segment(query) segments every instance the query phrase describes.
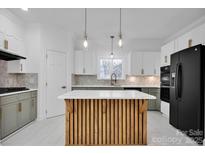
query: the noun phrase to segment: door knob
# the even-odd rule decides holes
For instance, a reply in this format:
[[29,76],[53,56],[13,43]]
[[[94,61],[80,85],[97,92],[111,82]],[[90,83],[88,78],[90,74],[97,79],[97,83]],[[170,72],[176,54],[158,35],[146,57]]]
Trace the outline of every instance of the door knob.
[[66,86],[63,86],[60,88],[65,89],[66,89]]

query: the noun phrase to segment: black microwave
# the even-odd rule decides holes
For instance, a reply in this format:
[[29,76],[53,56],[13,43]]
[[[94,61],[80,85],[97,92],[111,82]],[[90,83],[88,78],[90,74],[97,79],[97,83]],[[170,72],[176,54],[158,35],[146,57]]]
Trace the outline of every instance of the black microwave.
[[170,86],[170,66],[163,66],[165,67],[161,67],[160,70],[160,78],[161,86]]

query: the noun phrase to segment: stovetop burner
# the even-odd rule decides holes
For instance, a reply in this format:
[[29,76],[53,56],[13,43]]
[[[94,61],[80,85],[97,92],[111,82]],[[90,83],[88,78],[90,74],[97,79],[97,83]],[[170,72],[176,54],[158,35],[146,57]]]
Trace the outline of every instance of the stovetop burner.
[[1,87],[0,90],[0,94],[8,93],[20,91],[29,90],[28,88],[24,87]]

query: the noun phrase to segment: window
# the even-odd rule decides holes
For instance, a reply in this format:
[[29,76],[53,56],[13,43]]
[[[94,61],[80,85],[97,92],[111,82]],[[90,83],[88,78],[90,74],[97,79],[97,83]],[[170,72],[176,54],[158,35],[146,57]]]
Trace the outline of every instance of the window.
[[99,78],[102,79],[110,79],[112,73],[115,73],[117,75],[117,79],[121,79],[123,78],[122,63],[122,59],[100,59],[100,71]]

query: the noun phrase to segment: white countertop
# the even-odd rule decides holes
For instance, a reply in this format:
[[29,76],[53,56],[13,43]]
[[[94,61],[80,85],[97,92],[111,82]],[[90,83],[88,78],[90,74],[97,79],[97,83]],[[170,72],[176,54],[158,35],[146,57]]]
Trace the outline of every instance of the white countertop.
[[36,91],[38,89],[31,89],[27,90],[19,91],[15,92],[11,92],[2,94],[0,94],[0,97],[11,95],[16,94],[27,92]]
[[60,99],[156,99],[156,97],[136,90],[131,90],[127,91],[121,90],[73,90],[75,91],[71,91],[58,97]]
[[135,88],[160,88],[160,86],[158,85],[118,85],[114,86],[110,85],[72,85],[72,87],[91,87],[96,88],[94,87],[99,88],[97,87],[101,88],[106,87],[112,87],[110,88],[114,87],[118,87],[121,88],[126,87],[130,88],[128,87]]

